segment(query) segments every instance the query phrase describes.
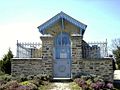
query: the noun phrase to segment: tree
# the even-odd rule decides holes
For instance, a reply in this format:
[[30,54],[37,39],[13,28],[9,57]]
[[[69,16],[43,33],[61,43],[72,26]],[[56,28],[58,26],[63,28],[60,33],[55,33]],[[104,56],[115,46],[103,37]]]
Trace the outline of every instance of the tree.
[[112,43],[114,48],[113,51],[114,57],[115,55],[116,62],[118,66],[118,69],[120,69],[120,38],[116,39],[114,39]]
[[11,58],[13,58],[13,55],[11,50],[9,49],[7,54],[5,54],[2,60],[1,66],[1,70],[5,73],[7,74],[11,74]]

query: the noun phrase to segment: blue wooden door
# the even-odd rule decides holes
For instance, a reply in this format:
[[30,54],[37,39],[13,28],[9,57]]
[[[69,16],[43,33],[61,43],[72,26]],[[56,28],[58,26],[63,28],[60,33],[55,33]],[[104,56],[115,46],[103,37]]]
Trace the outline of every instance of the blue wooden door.
[[71,44],[69,34],[65,33],[61,33],[57,35],[55,39],[55,43],[53,44],[55,44],[54,49],[54,63],[53,67],[54,73],[54,78],[70,78],[71,76]]

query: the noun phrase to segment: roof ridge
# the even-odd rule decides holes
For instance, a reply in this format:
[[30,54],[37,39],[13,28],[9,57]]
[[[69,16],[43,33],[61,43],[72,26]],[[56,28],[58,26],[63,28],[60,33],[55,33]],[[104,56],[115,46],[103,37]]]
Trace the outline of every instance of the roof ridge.
[[73,18],[62,11],[56,15],[44,23],[42,25],[38,26],[39,31],[43,34],[44,34],[44,30],[51,26],[51,25],[61,18],[63,18],[69,22],[77,26],[78,27],[82,28],[84,31],[86,29],[87,25],[84,24]]

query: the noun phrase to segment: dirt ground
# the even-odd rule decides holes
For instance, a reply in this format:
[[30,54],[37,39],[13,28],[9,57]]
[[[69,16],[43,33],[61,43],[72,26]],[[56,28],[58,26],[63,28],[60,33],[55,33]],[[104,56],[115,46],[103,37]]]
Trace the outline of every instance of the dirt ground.
[[54,83],[55,87],[52,89],[50,90],[71,90],[69,87],[70,82],[56,82]]

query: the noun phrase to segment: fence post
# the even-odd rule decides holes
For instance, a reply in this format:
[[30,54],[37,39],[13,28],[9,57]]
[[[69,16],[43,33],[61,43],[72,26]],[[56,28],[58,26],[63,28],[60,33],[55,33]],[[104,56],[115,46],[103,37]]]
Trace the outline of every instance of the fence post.
[[107,44],[107,38],[105,43],[106,43],[105,53],[106,51],[106,56],[108,56]]
[[16,53],[18,59],[19,57],[19,45],[18,44],[19,44],[17,39],[17,52]]

